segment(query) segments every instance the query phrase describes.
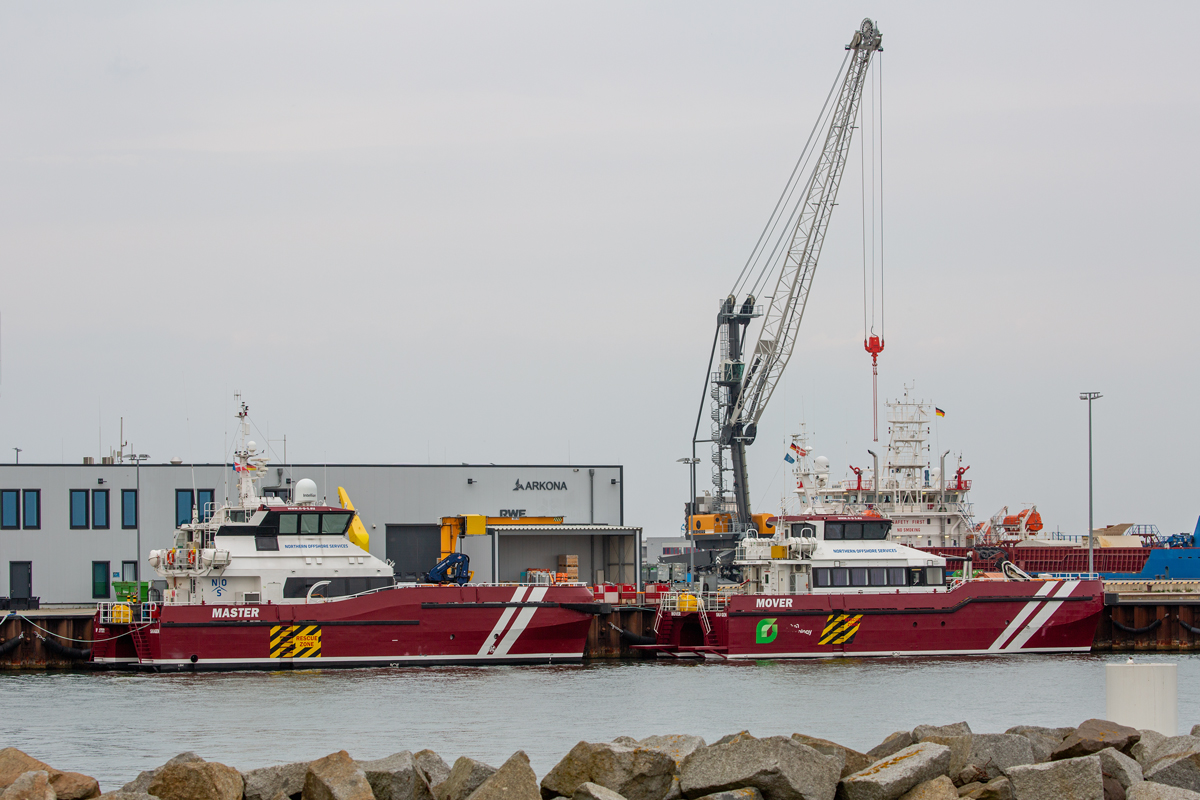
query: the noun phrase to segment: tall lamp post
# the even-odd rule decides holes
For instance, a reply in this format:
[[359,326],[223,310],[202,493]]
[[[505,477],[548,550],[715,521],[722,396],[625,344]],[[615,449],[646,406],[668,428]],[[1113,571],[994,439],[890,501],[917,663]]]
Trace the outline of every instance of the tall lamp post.
[[685,524],[691,544],[689,548],[689,582],[694,579],[694,562],[695,542],[692,527],[692,518],[695,512],[695,465],[701,461],[698,457],[676,459],[678,463],[683,463],[689,465],[690,479],[690,489],[689,500],[686,506]]
[[1088,551],[1088,565],[1089,579],[1094,573],[1094,533],[1095,529],[1093,515],[1093,477],[1092,454],[1092,401],[1103,396],[1098,392],[1080,392],[1080,399],[1088,402],[1088,452],[1089,468],[1088,472],[1089,484],[1089,528]]
[[140,600],[141,596],[140,575],[140,560],[141,556],[140,535],[140,463],[150,458],[148,454],[132,454],[126,457],[135,462],[135,476],[136,480],[135,503],[136,558],[135,563],[136,597]]

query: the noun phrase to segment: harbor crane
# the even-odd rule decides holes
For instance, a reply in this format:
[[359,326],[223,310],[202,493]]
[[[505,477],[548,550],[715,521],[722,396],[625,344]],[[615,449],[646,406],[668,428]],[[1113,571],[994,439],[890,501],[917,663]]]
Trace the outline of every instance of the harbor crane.
[[[732,291],[721,303],[691,450],[694,471],[696,443],[712,442],[713,490],[711,499],[696,498],[693,472],[693,497],[688,505],[687,527],[690,535],[711,535],[705,548],[727,546],[749,534],[767,532],[769,515],[752,513],[746,459],[747,447],[755,442],[758,424],[791,357],[843,175],[873,55],[881,50],[881,33],[873,20],[865,18],[846,47],[847,54],[797,164]],[[699,439],[700,423],[707,405],[712,425],[709,439]],[[747,347],[749,325],[760,316],[764,319],[753,346]],[[760,296],[772,277],[776,278],[773,290]]]

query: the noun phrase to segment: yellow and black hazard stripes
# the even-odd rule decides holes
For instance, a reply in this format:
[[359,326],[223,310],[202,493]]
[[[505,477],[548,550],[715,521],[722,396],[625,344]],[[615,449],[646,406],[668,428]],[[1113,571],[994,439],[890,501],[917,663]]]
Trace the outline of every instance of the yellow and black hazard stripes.
[[292,625],[288,626],[272,626],[270,637],[270,658],[316,658],[321,656],[321,629],[319,625]]
[[818,642],[819,645],[844,645],[852,642],[859,629],[863,615],[851,615],[843,613],[835,613],[828,616],[827,620]]

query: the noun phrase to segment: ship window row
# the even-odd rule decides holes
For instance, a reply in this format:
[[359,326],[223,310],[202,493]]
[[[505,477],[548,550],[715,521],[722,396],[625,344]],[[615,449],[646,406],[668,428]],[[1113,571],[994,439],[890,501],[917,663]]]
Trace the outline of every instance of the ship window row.
[[279,515],[279,535],[314,534],[332,534],[339,535],[345,532],[350,522],[351,512],[339,512],[335,513],[284,513]]
[[885,540],[891,523],[880,521],[880,522],[826,522],[824,528],[824,540]]
[[813,568],[813,585],[818,588],[839,587],[880,587],[936,586],[944,584],[944,576],[942,567],[911,568],[899,567],[837,567],[833,568]]
[[40,490],[34,489],[19,490],[15,489],[0,490],[0,529],[15,530],[23,528],[29,530],[40,529],[41,517]]
[[329,582],[313,590],[312,596],[326,598],[349,596],[372,590],[385,588],[393,585],[395,580],[390,576],[382,577],[294,577],[285,579],[284,598],[304,598],[308,596],[308,592],[316,583]]

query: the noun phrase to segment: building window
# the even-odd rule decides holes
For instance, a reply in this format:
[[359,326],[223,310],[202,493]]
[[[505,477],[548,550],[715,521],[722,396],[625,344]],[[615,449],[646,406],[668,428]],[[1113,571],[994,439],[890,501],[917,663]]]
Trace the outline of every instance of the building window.
[[110,562],[104,561],[92,561],[92,597],[95,599],[108,599],[110,596],[110,587],[109,578]]
[[214,501],[215,493],[214,489],[201,489],[197,491],[197,508],[201,522],[210,520],[215,509],[215,505]]
[[36,489],[28,490],[23,491],[24,499],[24,513],[23,528],[33,530],[40,529],[40,490]]
[[92,527],[96,529],[107,529],[109,526],[109,490],[93,490],[92,495]]
[[84,529],[88,528],[88,490],[70,490],[70,529]]
[[19,492],[16,490],[0,490],[0,529],[19,529]]
[[194,499],[192,491],[188,489],[176,489],[176,527],[186,524],[191,522],[194,503]]
[[121,581],[137,581],[137,561],[122,561],[121,572]]
[[122,528],[127,529],[133,529],[137,527],[138,523],[138,505],[137,490],[133,489],[124,489],[122,492]]

